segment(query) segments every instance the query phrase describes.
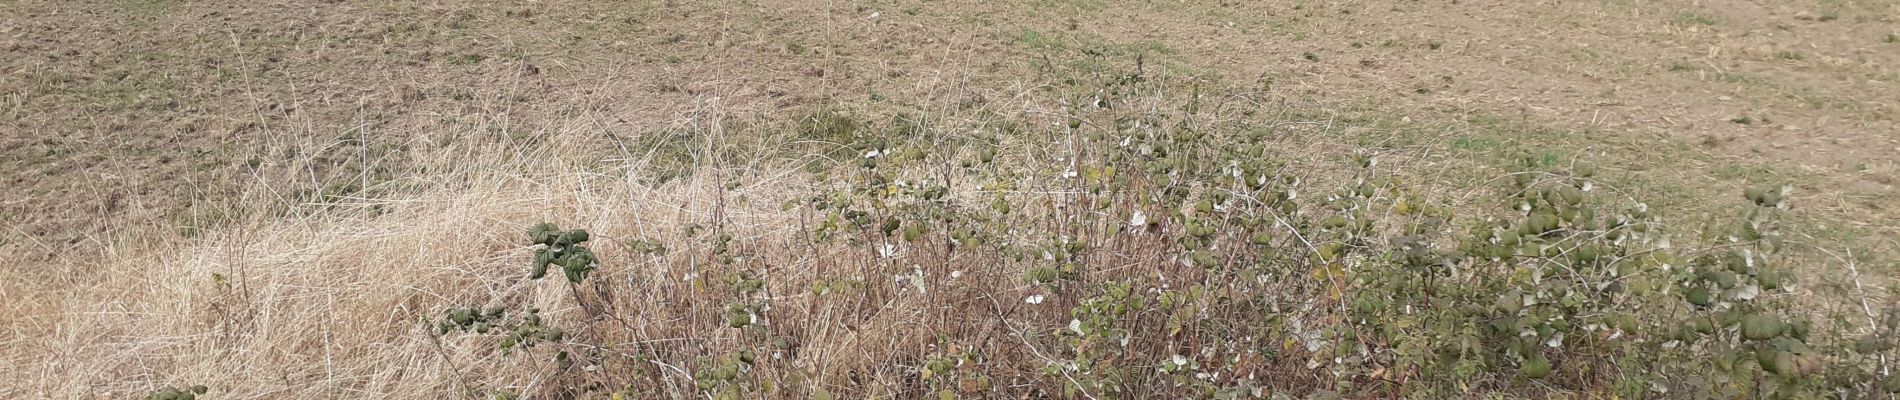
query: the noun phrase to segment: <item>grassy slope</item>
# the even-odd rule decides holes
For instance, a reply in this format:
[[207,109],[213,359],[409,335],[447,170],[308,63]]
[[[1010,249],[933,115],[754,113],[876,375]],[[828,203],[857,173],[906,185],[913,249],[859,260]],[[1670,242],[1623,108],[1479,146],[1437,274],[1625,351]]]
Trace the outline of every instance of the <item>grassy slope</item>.
[[[497,10],[454,5],[348,5],[312,10],[288,6],[219,7],[200,3],[136,2],[86,6],[27,2],[7,11],[20,34],[9,41],[6,115],[5,168],[18,172],[3,215],[18,226],[0,246],[28,255],[0,296],[35,299],[8,303],[7,326],[23,393],[36,397],[142,392],[164,382],[193,381],[268,397],[324,397],[337,392],[424,398],[451,390],[456,373],[532,387],[548,377],[468,349],[450,348],[445,357],[407,322],[446,305],[518,297],[568,318],[579,313],[558,290],[521,284],[513,236],[524,220],[584,223],[611,238],[677,235],[678,223],[705,223],[717,212],[759,239],[786,236],[779,204],[810,179],[735,136],[776,145],[778,131],[812,110],[834,106],[871,121],[898,110],[931,117],[944,127],[970,127],[1000,119],[1037,120],[1082,97],[1061,82],[1128,68],[1128,58],[1259,102],[1287,101],[1296,121],[1323,126],[1298,144],[1322,160],[1363,146],[1416,156],[1417,177],[1460,190],[1475,186],[1523,150],[1600,163],[1642,196],[1699,218],[1721,212],[1702,198],[1728,198],[1741,183],[1797,179],[1817,207],[1806,214],[1825,238],[1892,233],[1891,211],[1871,199],[1892,194],[1893,154],[1875,144],[1891,126],[1892,105],[1869,100],[1893,85],[1891,52],[1879,52],[1880,4],[1827,3],[1800,10],[1745,6],[1696,9],[1684,5],[1528,7],[1306,8],[1283,4],[1189,7],[1058,1],[996,11],[968,5],[685,4],[617,7],[557,3]],[[693,180],[652,188],[627,181],[680,161],[645,145],[667,132],[695,132],[734,154]],[[1512,26],[1416,25],[1423,21],[1519,14],[1588,36],[1517,41]],[[826,347],[856,348],[903,334],[818,333]],[[724,209],[706,176],[741,181],[749,202]],[[849,366],[891,361],[861,354],[834,361]],[[1734,113],[1773,123],[1760,127],[1731,122]],[[1882,252],[1894,244],[1862,239],[1856,245]],[[1831,273],[1833,287],[1849,295],[1844,274]],[[1723,36],[1731,31],[1771,32],[1741,40]],[[1592,50],[1631,42],[1644,44],[1625,51]],[[1114,66],[1089,65],[1092,51]]]

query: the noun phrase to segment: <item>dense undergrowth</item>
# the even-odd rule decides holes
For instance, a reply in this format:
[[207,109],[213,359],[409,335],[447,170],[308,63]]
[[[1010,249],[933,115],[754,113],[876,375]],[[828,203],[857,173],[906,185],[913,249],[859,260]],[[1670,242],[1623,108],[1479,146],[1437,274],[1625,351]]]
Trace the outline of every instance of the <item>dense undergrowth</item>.
[[[485,322],[509,313],[499,308],[454,308],[428,326],[448,346],[490,346],[513,357],[551,357],[557,362],[530,364],[564,377],[532,387],[468,385],[472,395],[649,398],[1215,398],[1386,397],[1775,398],[1883,398],[1900,388],[1888,371],[1900,308],[1865,310],[1867,315],[1827,315],[1803,307],[1803,276],[1836,263],[1819,248],[1787,238],[1782,221],[1800,194],[1767,182],[1722,199],[1738,217],[1707,226],[1671,226],[1669,216],[1601,179],[1585,159],[1553,163],[1530,157],[1482,188],[1440,188],[1401,166],[1421,163],[1409,149],[1326,149],[1301,140],[1312,124],[1287,120],[1246,95],[1206,96],[1192,81],[1100,67],[1043,90],[1061,100],[1057,111],[1010,117],[981,113],[934,119],[908,114],[882,119],[824,110],[790,125],[774,148],[781,163],[813,178],[779,208],[798,234],[763,236],[736,228],[723,212],[645,237],[597,236],[583,260],[552,226],[537,226],[518,255],[538,279],[551,262],[569,272],[538,289],[567,291],[587,316],[547,322]],[[661,180],[718,180],[722,194],[764,178],[721,166],[718,140],[693,139],[653,145]],[[752,199],[720,194],[714,210]],[[554,343],[529,350],[524,340]]]

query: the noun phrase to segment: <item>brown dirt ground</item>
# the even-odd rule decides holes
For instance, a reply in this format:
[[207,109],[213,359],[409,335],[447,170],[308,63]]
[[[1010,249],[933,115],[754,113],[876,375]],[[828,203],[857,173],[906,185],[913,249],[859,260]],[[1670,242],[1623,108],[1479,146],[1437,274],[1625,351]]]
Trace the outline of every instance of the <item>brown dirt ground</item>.
[[[457,132],[449,137],[530,139],[582,127],[604,133],[603,145],[639,136],[712,107],[737,115],[790,113],[841,104],[892,102],[895,107],[928,107],[944,87],[975,87],[964,101],[1011,102],[1049,78],[1035,72],[1055,49],[1114,48],[1234,87],[1257,87],[1325,110],[1416,127],[1422,143],[1495,143],[1502,148],[1554,149],[1599,161],[1688,209],[1749,182],[1793,181],[1824,230],[1858,231],[1868,247],[1890,247],[1900,220],[1895,185],[1900,177],[1900,69],[1900,3],[1877,1],[1354,2],[1324,6],[1287,1],[1123,4],[1092,0],[1044,0],[1005,5],[988,2],[672,2],[616,5],[561,1],[485,6],[480,2],[211,2],[124,0],[112,2],[9,2],[0,6],[0,172],[0,249],[37,263],[76,266],[61,254],[214,229],[242,201],[297,198],[298,193],[247,193],[247,182],[301,182],[311,190],[350,192],[365,183],[409,173],[404,148],[433,145],[422,132]],[[44,282],[48,268],[21,269],[29,282]],[[288,171],[292,159],[312,161],[320,167]]]

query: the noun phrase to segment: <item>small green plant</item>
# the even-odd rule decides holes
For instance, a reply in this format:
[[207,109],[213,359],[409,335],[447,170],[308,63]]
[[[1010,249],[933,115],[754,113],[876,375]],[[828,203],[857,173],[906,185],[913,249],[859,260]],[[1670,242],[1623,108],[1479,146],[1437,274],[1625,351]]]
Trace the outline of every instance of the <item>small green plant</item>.
[[712,249],[715,260],[721,264],[729,265],[735,262],[738,258],[738,253],[732,249],[733,237],[729,234],[722,233],[712,238]]
[[445,312],[445,316],[438,324],[438,334],[446,334],[452,331],[472,331],[482,334],[487,334],[494,325],[501,322],[505,316],[505,310],[499,307],[492,307],[485,310],[474,307],[451,309]]
[[660,256],[666,255],[668,250],[665,245],[657,241],[637,238],[629,239],[627,244],[630,251],[637,253]]
[[737,400],[742,398],[746,388],[745,377],[754,367],[756,356],[751,350],[742,350],[737,352],[716,358],[701,357],[698,361],[699,368],[693,373],[693,379],[698,390],[709,395],[716,400]]
[[[1860,364],[1885,368],[1881,363],[1885,361],[1900,358],[1900,354],[1895,354],[1895,349],[1900,346],[1900,305],[1891,305],[1883,312],[1873,331],[1853,340],[1852,349],[1852,359]],[[1878,388],[1869,388],[1892,394],[1900,394],[1900,374],[1895,374],[1878,383]]]
[[203,385],[193,385],[186,387],[187,386],[168,387],[162,388],[149,394],[144,398],[147,400],[196,400],[197,396],[206,394],[209,389]]
[[722,318],[726,321],[728,326],[734,328],[744,328],[758,322],[760,313],[765,310],[764,301],[752,298],[764,289],[765,282],[749,271],[741,270],[727,274],[724,279],[727,285],[738,299],[728,304],[721,313]]
[[593,252],[582,244],[589,239],[589,233],[583,229],[561,231],[552,223],[541,223],[533,227],[529,232],[532,243],[546,246],[535,250],[529,276],[532,279],[540,279],[545,276],[550,265],[557,265],[562,268],[567,279],[572,283],[581,283],[589,273],[598,268],[598,261]]
[[922,366],[918,369],[920,378],[925,381],[931,392],[936,393],[940,399],[955,399],[962,395],[976,395],[989,391],[992,383],[990,377],[981,370],[984,360],[982,356],[972,352],[964,351],[964,347],[950,344],[947,351],[935,352],[927,356]]
[[445,335],[452,332],[474,333],[480,335],[502,332],[508,332],[498,344],[499,350],[510,351],[514,349],[531,347],[538,342],[561,342],[565,337],[565,332],[560,328],[543,325],[538,308],[529,308],[519,319],[508,319],[506,310],[500,307],[492,307],[485,309],[473,307],[451,309],[445,312],[443,319],[437,322],[437,334]]
[[815,279],[811,282],[810,287],[811,294],[815,296],[820,296],[850,293],[864,289],[865,283],[860,279],[854,279],[847,277],[829,277],[827,278]]

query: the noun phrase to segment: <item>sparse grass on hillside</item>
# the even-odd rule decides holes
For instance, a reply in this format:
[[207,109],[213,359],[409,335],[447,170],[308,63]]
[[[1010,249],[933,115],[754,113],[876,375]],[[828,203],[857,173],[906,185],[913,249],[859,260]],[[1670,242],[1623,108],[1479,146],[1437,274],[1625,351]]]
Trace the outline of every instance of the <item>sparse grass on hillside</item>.
[[1394,2],[1323,4],[1288,2],[1141,3],[1076,0],[942,4],[934,2],[339,2],[26,1],[0,8],[0,114],[0,210],[0,299],[0,398],[854,399],[859,398],[1895,398],[1896,327],[1893,192],[1892,83],[1891,7],[1873,2],[1802,0],[1765,4]]
[[[1532,152],[1470,187],[1445,192],[1427,175],[1430,146],[1360,146],[1328,139],[1324,124],[1188,77],[1143,72],[1127,60],[1075,64],[1047,102],[1028,109],[981,107],[931,113],[833,108],[755,124],[713,113],[628,144],[612,165],[581,156],[580,132],[528,143],[467,141],[411,155],[439,167],[431,175],[392,179],[372,196],[319,196],[286,204],[296,213],[260,212],[151,259],[120,259],[63,302],[57,325],[76,333],[15,340],[37,394],[61,398],[201,382],[213,389],[204,398],[319,398],[354,392],[404,398],[1274,398],[1315,396],[1436,398],[1481,392],[1506,397],[1807,397],[1888,390],[1879,361],[1892,356],[1894,309],[1866,315],[1797,308],[1815,265],[1849,262],[1784,233],[1789,194],[1769,185],[1715,201],[1744,215],[1707,224],[1723,233],[1699,235],[1599,176],[1587,158]],[[542,222],[587,230],[588,262],[557,261],[567,279],[531,279],[542,251],[572,243],[527,229]]]

